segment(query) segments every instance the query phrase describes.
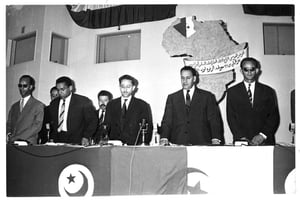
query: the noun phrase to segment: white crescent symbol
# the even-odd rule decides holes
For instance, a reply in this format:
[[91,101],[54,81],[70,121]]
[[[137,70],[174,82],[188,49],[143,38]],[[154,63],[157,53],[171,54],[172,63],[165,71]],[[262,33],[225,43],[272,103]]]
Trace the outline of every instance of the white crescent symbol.
[[285,193],[288,194],[296,194],[296,172],[295,167],[288,175],[285,181],[285,186],[284,184],[285,189]]
[[85,174],[80,171],[79,171],[83,178],[83,183],[78,191],[74,193],[68,192],[64,186],[64,188],[65,192],[69,195],[67,196],[84,196],[86,193],[88,189],[88,181],[85,175]]
[[94,180],[92,175],[89,169],[82,165],[76,164],[72,164],[63,169],[59,176],[58,183],[59,194],[64,197],[75,196],[92,196],[94,191]]

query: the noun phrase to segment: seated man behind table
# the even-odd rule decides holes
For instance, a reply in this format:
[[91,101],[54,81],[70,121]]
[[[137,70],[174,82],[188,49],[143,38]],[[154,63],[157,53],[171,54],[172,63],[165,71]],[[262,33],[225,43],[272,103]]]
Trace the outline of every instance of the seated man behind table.
[[35,86],[35,80],[31,76],[27,75],[22,75],[24,76],[20,77],[18,86],[21,97],[21,100],[13,104],[9,112],[7,123],[7,138],[8,142],[13,142],[17,140],[24,140],[31,144],[37,144],[38,134],[42,127],[44,114],[44,104],[39,101],[32,96],[33,91]]
[[182,89],[168,96],[165,108],[165,110],[161,125],[161,136],[160,145],[166,145],[170,142],[174,144],[189,145],[198,145],[221,144],[222,136],[222,124],[220,112],[215,98],[213,94],[209,92],[196,87],[197,77],[197,73],[195,69],[186,65],[180,71]]
[[279,114],[276,95],[274,90],[272,88],[257,81],[260,70],[260,64],[255,58],[244,58],[240,64],[240,69],[243,76],[244,80],[238,84],[230,88],[227,95],[227,119],[231,132],[232,132],[234,141],[241,140],[245,140],[254,145],[275,145],[275,136],[274,136],[279,124]]
[[96,130],[97,124],[97,120],[96,111],[93,105],[91,100],[84,96],[73,93],[73,84],[72,80],[68,77],[62,77],[56,79],[56,86],[59,92],[59,98],[54,99],[50,104],[49,109],[50,121],[52,129],[49,137],[55,141],[53,142],[62,143],[78,144],[85,145],[89,145],[89,141],[92,136]]
[[[142,100],[134,97],[134,93],[136,89],[138,84],[137,80],[133,77],[129,75],[124,75],[119,78],[119,84],[121,95],[121,97],[114,99],[108,103],[106,110],[106,114],[104,123],[108,125],[109,133],[109,139],[114,140],[121,140],[123,144],[133,145],[142,143],[142,133],[140,130],[143,119],[148,124],[147,131],[145,135],[145,143],[149,144],[151,140],[153,127],[151,109],[149,104]],[[142,127],[145,131],[146,127]]]

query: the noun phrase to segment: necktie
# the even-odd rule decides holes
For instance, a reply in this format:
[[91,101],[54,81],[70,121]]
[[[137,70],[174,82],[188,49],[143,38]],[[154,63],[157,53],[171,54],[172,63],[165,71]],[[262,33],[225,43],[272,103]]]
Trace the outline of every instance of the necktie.
[[250,89],[251,85],[250,83],[249,83],[247,92],[249,100],[252,106],[252,93]]
[[189,95],[190,90],[187,90],[186,97],[186,106],[190,107],[191,102],[190,97],[190,93]]
[[63,100],[63,105],[62,103],[60,113],[59,116],[58,131],[59,133],[62,129],[62,127],[64,119],[65,105],[65,100]]
[[24,105],[24,99],[22,98],[20,102],[20,112],[22,112]]
[[124,99],[124,100],[121,111],[121,125],[120,123],[121,127],[121,131],[123,131],[124,127],[124,124],[127,110],[126,105],[126,103],[127,99]]
[[103,122],[104,116],[104,110],[102,110],[99,120],[99,124],[101,124]]
[[125,117],[127,110],[126,103],[127,99],[124,99],[124,102],[122,106],[122,117]]

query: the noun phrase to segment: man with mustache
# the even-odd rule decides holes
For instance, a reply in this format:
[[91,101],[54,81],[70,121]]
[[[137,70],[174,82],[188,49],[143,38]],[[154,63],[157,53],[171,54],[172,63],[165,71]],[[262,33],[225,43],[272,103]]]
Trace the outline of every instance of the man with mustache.
[[97,130],[92,138],[95,144],[98,144],[100,141],[102,139],[106,136],[102,134],[105,132],[104,128],[104,120],[106,112],[106,107],[108,103],[112,100],[113,96],[110,92],[105,90],[101,90],[98,94],[98,102],[99,108],[97,111],[98,121],[98,125]]
[[[120,86],[121,97],[114,99],[108,103],[106,110],[106,114],[104,123],[108,125],[109,139],[116,140],[121,140],[123,144],[132,145],[137,145],[142,144],[142,142],[145,142],[145,144],[149,144],[151,140],[153,127],[151,109],[149,104],[142,100],[135,97],[134,95],[137,90],[138,81],[133,77],[129,75],[124,75],[119,78],[119,88]],[[146,129],[146,133],[143,141],[143,136],[142,131]]]
[[209,144],[217,145],[223,143],[222,130],[222,124],[220,112],[215,98],[213,94],[209,92],[196,87],[197,79],[197,73],[195,69],[189,66],[184,66],[180,71],[182,89],[168,96],[165,108],[165,110],[161,125],[161,134],[160,145],[168,145],[169,143],[183,145],[211,145]]

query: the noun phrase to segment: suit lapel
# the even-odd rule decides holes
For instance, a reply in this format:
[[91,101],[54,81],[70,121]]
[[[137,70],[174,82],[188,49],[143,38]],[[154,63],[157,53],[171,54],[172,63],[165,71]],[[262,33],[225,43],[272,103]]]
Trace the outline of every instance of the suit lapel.
[[[116,102],[116,106],[115,107],[117,108],[113,109],[114,111],[116,109],[116,113],[117,111],[116,116],[121,116],[121,112],[122,108],[121,105],[122,107],[121,102],[121,97],[117,99]],[[114,112],[113,115],[115,114]]]
[[263,96],[262,92],[262,88],[260,84],[259,84],[257,81],[255,85],[254,96],[253,107],[256,107],[258,102],[260,102],[260,100]]
[[134,109],[135,107],[136,99],[133,97],[132,97],[130,102],[129,103],[126,115],[125,121],[127,122],[130,118],[131,115],[132,117],[132,114],[134,111],[133,107]]
[[[34,101],[32,95],[28,100],[24,107],[23,108],[22,112],[20,113],[25,113],[29,111],[31,108]],[[19,104],[20,106],[20,103]]]
[[58,125],[58,118],[59,106],[60,98],[56,98],[58,99],[55,99],[53,103],[54,105],[53,104],[54,110],[54,118],[53,123]]
[[197,102],[200,102],[201,98],[200,100],[200,91],[195,85],[194,95],[193,93],[191,104],[191,108],[193,105],[194,104]]
[[72,109],[76,103],[76,98],[75,94],[72,94],[69,105],[67,117],[67,129],[68,131],[70,126],[69,126],[71,123],[71,118],[73,114],[72,111],[73,113],[74,109]]
[[[25,117],[28,113],[30,110],[34,101],[32,95],[28,100],[24,107],[23,108],[23,109],[18,118],[18,121]],[[18,101],[19,106],[18,107],[19,111],[20,109],[20,101]]]
[[186,116],[186,110],[185,99],[184,95],[183,90],[180,90],[177,95],[176,101],[175,104],[177,107],[180,113],[180,115],[185,116]]

